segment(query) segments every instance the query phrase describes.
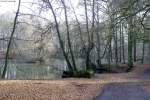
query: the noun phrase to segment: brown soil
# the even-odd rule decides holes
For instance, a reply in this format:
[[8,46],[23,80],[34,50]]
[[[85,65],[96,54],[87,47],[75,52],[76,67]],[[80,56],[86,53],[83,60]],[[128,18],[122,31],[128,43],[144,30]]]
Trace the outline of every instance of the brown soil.
[[99,82],[80,82],[61,80],[52,81],[34,80],[25,81],[27,80],[14,80],[12,81],[0,81],[0,100],[92,100],[92,98],[99,94],[102,89],[104,86],[104,84],[100,84]]
[[147,69],[150,69],[150,64],[136,64],[135,63],[134,68],[132,72],[140,73]]

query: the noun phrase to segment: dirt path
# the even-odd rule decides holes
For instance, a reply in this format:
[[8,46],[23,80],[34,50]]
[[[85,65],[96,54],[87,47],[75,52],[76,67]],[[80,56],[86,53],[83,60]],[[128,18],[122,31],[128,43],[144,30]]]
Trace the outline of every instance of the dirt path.
[[[128,82],[126,83],[111,83],[107,85],[109,86],[106,86],[102,93],[95,98],[94,100],[150,100],[150,91],[146,91],[144,88],[144,85],[142,84],[132,83]],[[140,72],[136,79],[143,80],[147,79],[145,80],[150,80],[150,68],[148,68],[144,69],[141,73]]]

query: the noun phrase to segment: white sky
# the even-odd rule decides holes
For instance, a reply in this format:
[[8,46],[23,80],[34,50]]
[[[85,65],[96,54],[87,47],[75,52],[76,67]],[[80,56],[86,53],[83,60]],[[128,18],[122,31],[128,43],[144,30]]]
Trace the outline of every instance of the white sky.
[[[17,2],[1,2],[1,0],[0,1],[0,14],[8,13],[8,12],[12,13],[16,11],[18,2],[18,0],[14,0]],[[36,0],[21,0],[22,4],[21,2],[21,12],[26,13],[31,12],[31,10],[27,9],[31,7],[29,6],[32,4],[26,3],[24,2],[31,2]],[[76,7],[79,1],[80,0],[71,0],[74,7]],[[76,11],[79,12],[80,12],[80,10]],[[4,1],[6,0],[2,0]]]
[[0,12],[1,14],[9,12],[13,12],[14,11],[15,3],[13,2],[8,2],[10,3],[4,2],[0,2]]
[[[12,13],[16,12],[16,11],[18,4],[18,0],[14,0],[17,2],[0,2],[0,14],[8,13]],[[28,3],[24,3],[27,2],[38,1],[36,0],[21,0],[21,5],[20,12],[23,13],[28,13],[38,15],[38,11],[40,10],[37,10],[36,6],[32,7],[34,6],[31,7],[31,3],[30,4]],[[76,13],[78,16],[79,20],[84,21],[85,16],[84,15],[84,7],[80,8],[82,7],[78,8],[77,6],[79,2],[79,0],[71,0],[72,1],[71,2],[75,9]],[[52,20],[53,20],[53,17],[51,11],[50,12],[46,12],[42,13],[42,17]],[[58,17],[60,17],[57,19],[62,20],[64,19],[64,15],[60,16],[56,16]],[[70,16],[70,19],[74,17],[74,14],[71,12],[68,13],[72,13],[68,15]],[[65,1],[71,1],[69,0],[67,0]],[[32,12],[32,11],[33,10],[35,13]],[[32,10],[31,10],[30,8],[32,8]],[[58,13],[57,10],[56,13]],[[61,17],[61,19],[58,19],[60,18]],[[54,4],[53,6],[55,6]]]

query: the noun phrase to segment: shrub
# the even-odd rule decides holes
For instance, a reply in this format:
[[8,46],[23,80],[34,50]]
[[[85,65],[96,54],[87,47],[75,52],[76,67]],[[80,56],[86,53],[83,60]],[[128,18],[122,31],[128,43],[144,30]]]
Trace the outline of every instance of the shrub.
[[92,70],[82,70],[80,71],[73,72],[69,71],[63,71],[62,79],[63,78],[75,77],[78,78],[92,78],[90,77],[94,76],[94,71]]

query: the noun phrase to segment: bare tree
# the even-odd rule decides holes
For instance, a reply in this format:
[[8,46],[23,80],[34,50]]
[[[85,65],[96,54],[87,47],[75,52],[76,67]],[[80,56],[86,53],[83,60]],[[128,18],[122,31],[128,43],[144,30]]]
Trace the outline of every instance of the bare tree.
[[4,69],[2,73],[2,78],[5,78],[7,70],[8,62],[9,55],[10,47],[11,46],[14,33],[15,33],[17,20],[20,9],[20,6],[21,0],[19,0],[18,7],[14,20],[13,27],[13,29],[11,33],[9,42],[8,43],[6,54],[5,60]]
[[76,68],[75,58],[73,52],[71,43],[70,38],[69,26],[68,21],[67,12],[65,2],[66,1],[62,0],[60,1],[62,2],[65,14],[65,19],[67,30],[67,39],[70,52],[73,65],[74,71],[78,70]]
[[97,61],[97,64],[100,68],[101,64],[101,42],[99,32],[99,23],[100,25],[99,20],[99,7],[98,0],[97,1],[96,8],[97,12],[96,10],[97,18],[97,29],[96,33],[97,39],[97,46],[98,44],[97,49],[97,59],[98,57]]
[[50,6],[49,7],[51,10],[55,21],[57,34],[58,35],[59,43],[63,53],[65,59],[68,67],[69,71],[72,71],[73,73],[74,70],[69,60],[68,56],[65,51],[63,41],[61,38],[59,27],[59,26],[56,15],[54,11],[53,7],[50,1],[48,0],[45,1],[45,0],[42,1],[46,3]]

